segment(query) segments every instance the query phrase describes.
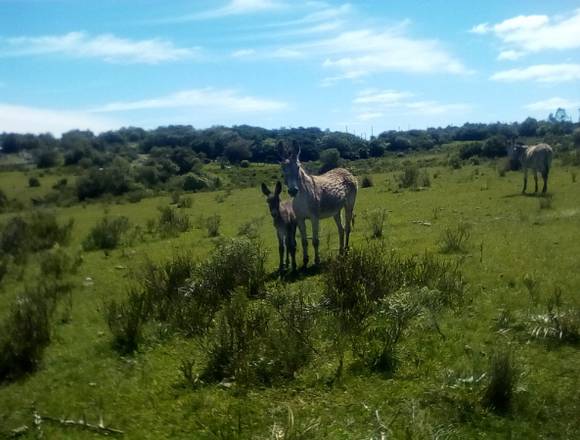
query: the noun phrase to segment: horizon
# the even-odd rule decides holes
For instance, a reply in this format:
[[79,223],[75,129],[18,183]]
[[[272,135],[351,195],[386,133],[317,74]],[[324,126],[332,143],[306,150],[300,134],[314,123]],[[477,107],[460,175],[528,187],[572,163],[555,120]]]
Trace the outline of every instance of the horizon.
[[507,3],[496,0],[480,5],[438,1],[389,4],[374,0],[354,3],[317,1],[245,0],[190,2],[178,1],[168,5],[153,0],[124,2],[106,0],[97,4],[79,4],[71,0],[0,0],[0,132],[61,134],[72,129],[90,130],[96,133],[132,126],[147,129],[171,125],[190,125],[198,129],[247,125],[269,129],[310,127],[368,135],[389,131],[455,126],[471,123],[520,122],[529,117],[541,120],[562,107],[575,122],[580,112],[580,1]]

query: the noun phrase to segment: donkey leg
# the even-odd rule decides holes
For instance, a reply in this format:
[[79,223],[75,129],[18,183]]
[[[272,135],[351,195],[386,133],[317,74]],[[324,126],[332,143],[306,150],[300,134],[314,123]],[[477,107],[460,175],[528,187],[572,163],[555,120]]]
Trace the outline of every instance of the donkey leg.
[[284,270],[284,237],[279,233],[278,232],[278,236],[279,264],[279,272],[283,272]]
[[341,254],[344,250],[344,230],[341,219],[341,215],[340,210],[334,217],[335,222],[337,226],[339,238],[339,251]]
[[528,174],[528,170],[526,167],[524,170],[524,183],[522,191],[522,194],[524,194],[526,193],[527,185]]
[[349,247],[349,239],[354,218],[353,215],[353,207],[351,207],[347,206],[346,208],[345,206],[345,225],[346,237],[346,241],[345,245],[347,250]]
[[319,247],[319,219],[317,218],[312,218],[311,221],[312,225],[313,243],[315,258],[315,263],[316,265],[320,264]]
[[539,192],[538,191],[538,181],[537,170],[534,170],[533,173],[534,173],[535,189],[535,193]]
[[542,193],[546,193],[547,189],[547,185],[549,173],[549,171],[547,168],[542,174],[543,181],[544,183]]
[[295,272],[296,270],[296,227],[294,226],[295,227],[291,227],[289,233],[287,237],[287,248],[289,251],[291,259],[291,263],[292,271]]
[[302,245],[303,255],[303,266],[306,267],[308,263],[308,244],[307,237],[306,224],[304,219],[302,219],[302,220],[298,222],[298,227],[300,231]]

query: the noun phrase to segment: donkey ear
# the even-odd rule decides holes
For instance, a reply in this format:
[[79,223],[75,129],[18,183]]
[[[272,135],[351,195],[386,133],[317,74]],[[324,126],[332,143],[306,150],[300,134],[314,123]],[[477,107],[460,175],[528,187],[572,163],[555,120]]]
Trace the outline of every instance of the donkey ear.
[[279,155],[281,159],[285,159],[288,156],[287,153],[286,149],[283,142],[280,140],[277,145],[277,147],[278,155]]
[[292,145],[292,157],[298,159],[299,159],[301,148],[298,142],[299,141],[293,140]]
[[265,196],[269,196],[271,193],[271,192],[268,188],[263,182],[261,185],[261,188],[262,192]]
[[276,196],[279,196],[282,190],[282,185],[280,181],[277,181],[275,188],[274,193]]

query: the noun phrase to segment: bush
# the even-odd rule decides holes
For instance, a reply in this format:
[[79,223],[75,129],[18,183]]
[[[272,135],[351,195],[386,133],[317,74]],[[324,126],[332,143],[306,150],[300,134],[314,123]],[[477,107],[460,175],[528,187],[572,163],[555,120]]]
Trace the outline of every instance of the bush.
[[448,162],[449,167],[453,169],[460,169],[462,165],[461,159],[459,155],[455,154],[454,154],[449,157]]
[[[369,365],[375,365],[377,369],[392,366],[392,348],[401,335],[393,332],[386,340],[383,331],[392,324],[396,326],[397,319],[404,323],[408,316],[413,316],[414,301],[433,312],[443,306],[456,304],[461,300],[464,286],[463,279],[457,268],[427,255],[421,258],[413,257],[402,257],[377,245],[371,245],[364,248],[350,250],[348,254],[333,259],[329,264],[328,270],[323,276],[323,303],[330,314],[333,325],[331,331],[339,362],[337,376],[341,375],[345,351],[350,341],[355,341],[355,351]],[[410,307],[408,315],[398,309],[401,298],[409,298],[409,303],[400,307]],[[361,339],[368,338],[369,345],[357,350],[356,345]],[[388,298],[403,289],[402,293]],[[408,294],[404,292],[417,287]]]
[[60,226],[54,214],[46,211],[35,211],[26,216],[15,216],[9,219],[5,224],[0,226],[0,250],[7,254],[12,255],[19,261],[23,261],[27,253],[53,248],[54,244],[65,245],[69,243],[73,224],[72,218],[68,223]]
[[213,214],[205,219],[205,224],[207,231],[208,237],[216,237],[220,235],[219,228],[220,230],[221,220],[221,216],[218,214]]
[[42,283],[34,288],[26,290],[23,295],[19,296],[0,328],[0,381],[17,379],[23,375],[37,370],[40,365],[45,349],[49,345],[51,337],[50,318],[55,308],[58,297],[66,292],[70,292],[71,286],[67,284],[50,282],[52,283]]
[[111,250],[116,248],[121,244],[123,237],[130,229],[130,223],[128,218],[123,216],[113,218],[105,216],[91,229],[91,231],[82,244],[84,250],[88,251],[97,250]]
[[488,373],[488,382],[484,391],[483,404],[497,412],[503,413],[509,410],[512,404],[513,396],[517,383],[517,372],[514,366],[513,358],[510,352],[500,350],[492,353]]
[[41,274],[44,278],[63,279],[67,274],[76,272],[77,269],[81,262],[80,257],[74,258],[61,248],[55,248],[45,253],[41,256],[40,263]]
[[384,224],[387,218],[387,210],[384,208],[378,208],[364,213],[364,218],[367,223],[369,227],[369,234],[370,238],[375,239],[383,238],[383,234]]
[[366,175],[362,177],[361,186],[363,188],[373,187],[374,186],[374,182],[373,181],[372,176]]
[[471,236],[470,227],[467,223],[461,222],[454,228],[446,227],[444,230],[440,238],[439,244],[440,252],[444,253],[467,252],[467,244]]
[[248,221],[241,224],[238,229],[237,235],[240,237],[245,237],[252,240],[256,240],[259,236],[259,229],[261,228],[263,221],[263,217],[254,217]]
[[33,176],[28,179],[28,183],[29,187],[40,187],[41,185],[40,181],[38,178],[38,177]]
[[250,162],[247,160],[242,160],[240,163],[240,167],[243,168],[249,168],[250,166]]
[[176,209],[167,205],[166,207],[159,207],[160,214],[158,219],[157,230],[162,237],[174,237],[190,229],[190,220],[188,215],[181,213]]
[[112,300],[106,304],[104,310],[105,318],[109,328],[113,335],[113,347],[123,354],[131,353],[137,350],[142,338],[143,326],[146,320],[145,298],[142,294],[135,290],[130,291],[126,302],[119,302]]
[[425,170],[420,170],[417,164],[407,161],[404,163],[403,172],[398,176],[399,186],[401,188],[410,188],[414,190],[418,189],[420,187],[426,187],[430,186],[430,180],[428,175]]

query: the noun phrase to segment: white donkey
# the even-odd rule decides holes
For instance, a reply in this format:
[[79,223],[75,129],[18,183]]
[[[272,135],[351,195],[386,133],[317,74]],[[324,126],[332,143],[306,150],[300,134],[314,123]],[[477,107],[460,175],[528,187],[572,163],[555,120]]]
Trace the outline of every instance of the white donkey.
[[508,155],[510,159],[521,164],[524,174],[524,183],[522,193],[526,192],[527,187],[528,169],[532,169],[534,175],[535,185],[535,192],[538,193],[538,180],[537,173],[540,172],[544,183],[542,192],[545,193],[547,190],[547,183],[553,155],[553,149],[547,144],[541,143],[533,146],[520,145],[516,145],[508,147]]
[[[311,176],[302,168],[299,158],[301,149],[294,140],[290,154],[285,150],[281,141],[278,145],[279,152],[283,158],[281,165],[288,191],[293,198],[293,207],[301,237],[303,252],[303,263],[306,267],[308,263],[308,246],[306,228],[306,219],[310,219],[312,226],[312,240],[316,264],[320,264],[319,247],[319,221],[324,218],[333,217],[338,228],[340,252],[348,248],[354,209],[358,187],[356,178],[348,171],[342,168],[337,168],[319,176]],[[345,214],[345,224],[343,228],[341,217],[341,211],[344,207]]]

